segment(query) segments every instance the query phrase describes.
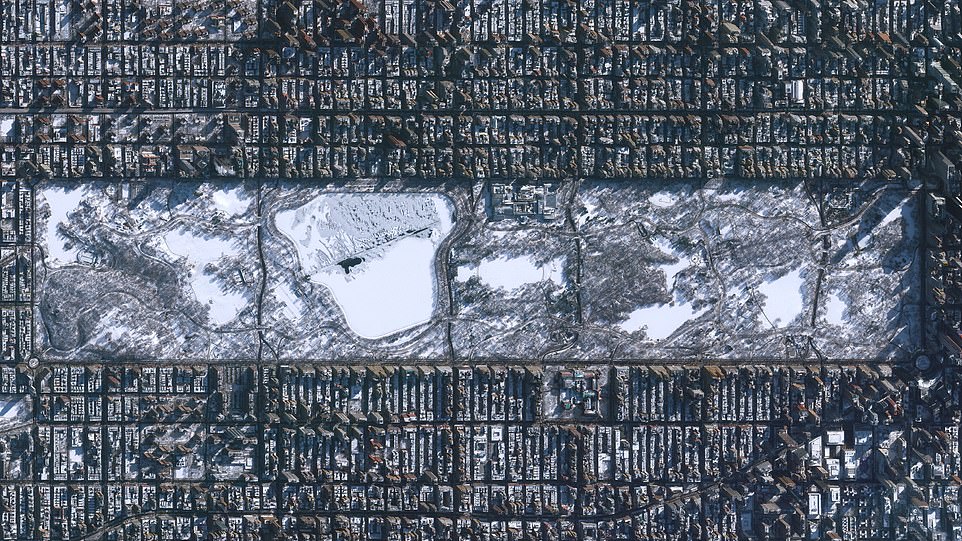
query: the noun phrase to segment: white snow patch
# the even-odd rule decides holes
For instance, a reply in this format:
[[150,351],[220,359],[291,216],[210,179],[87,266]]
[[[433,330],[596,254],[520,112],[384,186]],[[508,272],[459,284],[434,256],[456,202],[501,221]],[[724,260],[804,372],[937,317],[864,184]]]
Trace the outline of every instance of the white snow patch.
[[45,241],[47,252],[47,264],[61,264],[75,262],[79,251],[74,248],[67,249],[65,240],[58,231],[58,225],[67,222],[69,215],[79,207],[84,194],[83,187],[69,187],[58,185],[46,185],[42,190],[42,196],[51,211],[46,223],[45,234]]
[[481,261],[479,265],[470,265],[460,266],[457,271],[459,281],[466,281],[470,275],[477,275],[482,283],[496,289],[501,288],[510,291],[527,284],[549,281],[559,285],[564,285],[563,267],[564,259],[560,258],[553,259],[543,266],[538,266],[530,256],[523,256],[512,258],[501,257]]
[[14,129],[15,117],[13,115],[0,117],[0,138],[12,138],[14,135]]
[[[700,316],[708,310],[707,306],[696,311],[690,302],[681,302],[677,300],[670,303],[653,305],[636,309],[629,314],[628,319],[618,324],[619,328],[627,332],[635,332],[644,328],[648,338],[654,340],[662,340],[670,336],[689,321]],[[658,265],[666,275],[666,286],[669,291],[673,291],[675,277],[690,266],[692,262],[674,249],[666,239],[659,238],[652,241],[658,249],[676,258],[677,262]]]
[[758,291],[766,298],[762,309],[768,320],[777,328],[784,328],[800,315],[803,309],[803,301],[801,289],[803,285],[800,269],[796,269],[774,280],[764,282],[758,287]]
[[918,238],[918,232],[917,227],[918,223],[918,219],[904,219],[902,215],[916,216],[917,197],[913,194],[906,198],[894,209],[887,214],[883,219],[879,226],[883,226],[898,219],[904,226],[904,239],[913,240]]
[[594,220],[600,216],[599,210],[600,206],[594,198],[585,198],[582,202],[585,209],[577,218],[576,222],[579,227],[585,225],[588,221]]
[[891,223],[900,218],[902,214],[902,203],[890,211],[882,220],[879,225],[880,228]]
[[674,280],[675,276],[686,269],[691,265],[689,260],[672,248],[671,244],[667,240],[659,238],[654,240],[653,243],[659,250],[676,258],[678,262],[660,264],[659,267],[665,273],[667,282],[667,287],[669,291],[673,288]]
[[247,305],[247,301],[243,295],[237,292],[225,291],[205,269],[207,265],[215,262],[224,257],[236,257],[239,253],[226,238],[206,238],[181,228],[165,234],[163,238],[169,252],[173,255],[186,258],[190,273],[190,284],[198,301],[209,306],[209,317],[214,324],[221,325],[234,319],[241,310]]
[[910,213],[914,207],[915,197],[913,193],[904,199],[884,216],[877,226],[871,231],[867,231],[860,237],[856,239],[856,245],[859,250],[864,250],[870,245],[875,236],[875,231],[897,221],[904,223],[906,227],[906,233],[905,238],[915,238],[915,220],[902,220],[903,210],[907,207]]
[[213,205],[218,209],[230,215],[239,215],[245,212],[250,206],[252,200],[241,185],[230,189],[214,189],[211,196]]
[[22,417],[26,417],[29,412],[29,404],[25,399],[19,398],[12,398],[8,400],[0,400],[0,421],[5,422],[12,421]]
[[742,201],[743,197],[742,193],[734,192],[716,192],[711,195],[711,200],[723,203],[737,203]]
[[441,196],[434,195],[432,200],[439,219],[436,229],[440,234],[436,242],[440,245],[440,241],[453,227],[454,221],[453,208],[449,200]]
[[660,340],[667,338],[687,322],[703,314],[709,307],[704,307],[698,310],[694,309],[690,303],[669,304],[663,304],[637,309],[630,313],[628,319],[617,325],[626,332],[635,332],[644,328],[649,339]]
[[123,319],[124,314],[119,307],[113,307],[101,317],[98,334],[96,336],[96,343],[103,344],[122,339],[127,334],[131,332],[130,328],[120,323]]
[[830,293],[826,299],[826,307],[825,314],[826,320],[831,324],[836,325],[840,325],[844,324],[843,315],[847,307],[847,303],[836,295],[835,293]]
[[670,207],[679,201],[679,196],[676,192],[666,191],[660,191],[649,196],[648,201],[654,206],[664,208]]

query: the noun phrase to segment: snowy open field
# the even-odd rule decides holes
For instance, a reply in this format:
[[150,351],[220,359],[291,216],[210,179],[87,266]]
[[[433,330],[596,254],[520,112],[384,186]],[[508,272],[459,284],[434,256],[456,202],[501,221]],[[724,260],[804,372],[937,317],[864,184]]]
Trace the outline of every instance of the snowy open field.
[[573,242],[551,230],[520,226],[506,222],[477,223],[451,250],[451,280],[456,309],[452,339],[455,351],[466,358],[506,357],[511,358],[537,357],[545,347],[561,347],[564,341],[564,328],[574,321],[575,295],[570,270],[576,258]]

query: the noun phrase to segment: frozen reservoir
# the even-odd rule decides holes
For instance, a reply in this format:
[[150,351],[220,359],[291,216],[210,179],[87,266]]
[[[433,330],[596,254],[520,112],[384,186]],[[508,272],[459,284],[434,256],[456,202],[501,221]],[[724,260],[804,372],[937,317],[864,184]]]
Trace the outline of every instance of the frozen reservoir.
[[437,294],[435,264],[437,249],[453,227],[453,204],[441,194],[326,193],[299,206],[278,212],[274,218],[275,226],[293,245],[297,256],[300,274],[328,289],[341,310],[350,329],[362,338],[375,339],[430,321],[435,308]]

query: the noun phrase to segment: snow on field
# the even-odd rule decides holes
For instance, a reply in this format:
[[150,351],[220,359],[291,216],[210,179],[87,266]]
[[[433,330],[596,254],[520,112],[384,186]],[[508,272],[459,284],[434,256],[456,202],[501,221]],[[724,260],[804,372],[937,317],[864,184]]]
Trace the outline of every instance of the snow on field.
[[116,307],[111,307],[108,311],[101,316],[100,320],[101,324],[107,323],[102,332],[97,336],[98,342],[110,342],[122,339],[124,335],[130,332],[130,328],[120,323],[124,315],[120,308]]
[[157,343],[163,339],[164,330],[155,326],[139,326],[142,322],[137,316],[126,307],[114,305],[99,317],[99,322],[89,330],[88,343],[99,347],[108,349],[117,344],[124,344],[129,342],[131,338],[149,343]]
[[239,215],[247,211],[251,204],[252,200],[248,193],[244,190],[243,186],[238,186],[231,189],[219,188],[214,189],[211,196],[214,207],[230,215]]
[[212,323],[219,325],[229,322],[246,306],[247,300],[240,293],[224,291],[213,275],[207,272],[206,267],[224,257],[234,257],[240,255],[228,239],[220,238],[208,238],[184,229],[178,229],[166,233],[163,238],[169,252],[175,256],[185,258],[190,271],[189,281],[198,301],[209,307],[209,316]]
[[879,227],[883,227],[888,224],[893,222],[897,219],[901,218],[903,211],[902,205],[899,205],[890,211],[882,220],[879,224]]
[[711,201],[719,203],[744,203],[745,196],[742,191],[737,192],[721,191],[706,191],[706,195],[710,195]]
[[47,257],[47,263],[55,265],[76,262],[78,250],[66,247],[66,239],[58,232],[58,225],[67,223],[70,213],[77,209],[83,199],[84,189],[80,187],[67,187],[63,185],[51,184],[45,184],[40,194],[50,210],[50,215],[46,222],[44,243],[46,243]]
[[580,227],[591,221],[596,220],[604,214],[603,212],[599,212],[600,206],[596,198],[586,197],[581,201],[584,206],[583,211],[578,214],[576,221],[577,226]]
[[[617,325],[626,332],[635,332],[644,328],[648,338],[654,340],[662,340],[670,336],[687,322],[702,315],[708,310],[707,306],[696,310],[690,302],[683,302],[676,296],[675,301],[638,308],[631,312],[626,320]],[[676,275],[690,266],[690,261],[673,249],[670,242],[662,238],[653,239],[653,244],[661,251],[677,259],[675,263],[664,263],[657,266],[665,273],[667,291],[672,292]]]
[[[915,213],[916,194],[913,192],[897,201],[894,207],[883,216],[876,226],[869,230],[862,231],[856,239],[855,246],[860,250],[867,250],[880,232],[890,224],[897,223],[900,227],[904,225],[904,238],[914,239],[916,235],[916,220],[909,218]],[[850,266],[858,265],[858,254],[853,254],[845,263]],[[881,201],[893,200],[901,194],[893,194],[885,196]]]
[[762,309],[767,320],[777,328],[785,328],[800,315],[803,309],[803,299],[801,290],[803,283],[800,269],[796,269],[774,280],[767,281],[759,286],[758,290],[765,298]]
[[826,299],[825,319],[831,324],[836,325],[840,325],[844,324],[843,314],[847,307],[847,303],[836,295],[835,293],[830,293]]
[[277,299],[283,306],[284,313],[290,320],[297,320],[302,316],[304,309],[304,303],[295,293],[290,285],[285,282],[280,282],[273,290]]
[[660,264],[659,267],[665,274],[669,291],[671,290],[674,283],[675,276],[686,269],[690,266],[690,260],[672,248],[671,243],[664,239],[658,238],[653,241],[654,245],[663,252],[677,259],[675,263],[668,263]]
[[660,191],[649,196],[648,201],[654,206],[664,208],[670,207],[674,205],[679,201],[679,197],[678,193],[670,191]]
[[905,223],[908,228],[915,224],[912,216],[915,210],[915,206],[918,199],[916,191],[905,194],[894,191],[886,194],[880,201],[878,205],[892,204],[893,208],[887,212],[878,224],[877,228],[881,228],[891,223],[898,221]]
[[441,234],[442,237],[447,235],[453,227],[454,223],[454,209],[450,200],[440,195],[436,195],[431,198],[436,212],[439,219],[437,229]]
[[667,338],[688,321],[700,316],[706,311],[707,307],[695,310],[690,303],[683,303],[662,304],[636,309],[630,313],[628,319],[619,324],[620,328],[627,332],[635,332],[644,328],[649,339],[660,340]]
[[549,281],[559,285],[564,285],[563,266],[564,262],[563,258],[555,258],[543,266],[538,266],[530,256],[523,256],[512,258],[500,257],[481,261],[478,265],[468,265],[460,266],[457,271],[459,281],[465,281],[472,275],[478,276],[482,283],[496,289],[501,288],[510,291],[527,284]]
[[[293,243],[300,266],[313,282],[322,284],[330,290],[352,331],[364,338],[379,338],[429,321],[435,306],[434,258],[437,248],[453,227],[453,208],[449,200],[438,194],[360,194],[323,194],[299,207],[279,212],[274,217],[275,227]],[[361,259],[347,271],[337,264],[348,259]]]

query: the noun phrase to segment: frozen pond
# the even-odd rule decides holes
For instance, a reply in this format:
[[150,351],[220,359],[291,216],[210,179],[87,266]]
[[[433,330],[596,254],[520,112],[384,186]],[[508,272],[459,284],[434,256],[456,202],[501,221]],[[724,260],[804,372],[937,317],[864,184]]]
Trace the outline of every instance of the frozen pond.
[[478,265],[469,265],[458,267],[458,281],[465,281],[472,275],[478,276],[482,283],[496,289],[501,288],[510,291],[527,284],[549,281],[559,285],[564,285],[563,272],[563,258],[555,258],[543,266],[538,266],[529,255],[513,258],[500,257],[481,261]]
[[312,282],[324,285],[335,299],[352,331],[363,338],[379,338],[430,321],[436,303],[435,256],[437,248],[453,227],[453,205],[440,194],[323,194],[300,206],[279,212],[274,217],[275,226],[293,244],[300,267]]
[[322,284],[330,290],[343,313],[348,324],[355,333],[365,338],[378,338],[430,320],[434,306],[434,294],[433,257],[436,249],[429,239],[406,237],[395,242],[376,263],[371,263],[364,272],[353,271],[350,275],[338,267],[330,267],[314,274],[311,280]]

